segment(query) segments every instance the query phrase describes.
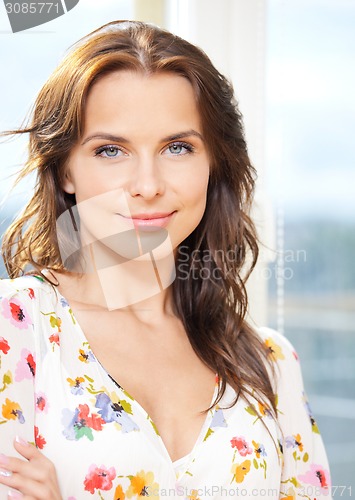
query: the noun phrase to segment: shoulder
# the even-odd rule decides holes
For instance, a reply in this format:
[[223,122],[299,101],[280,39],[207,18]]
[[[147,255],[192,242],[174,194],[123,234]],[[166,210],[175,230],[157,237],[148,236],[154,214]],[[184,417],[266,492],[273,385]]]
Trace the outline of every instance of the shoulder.
[[[14,326],[21,329],[26,329],[33,324],[33,317],[37,309],[43,301],[43,295],[48,301],[55,293],[54,289],[42,278],[35,276],[23,276],[15,279],[0,279],[0,318],[7,320]],[[42,300],[40,301],[41,296]]]
[[42,288],[46,286],[45,280],[39,276],[33,275],[27,275],[12,279],[0,279],[0,297],[9,296],[15,295],[24,291],[26,292],[30,289],[35,289]]
[[290,359],[295,361],[299,360],[296,350],[292,344],[284,335],[273,329],[268,327],[259,327],[256,331],[259,336],[266,347],[272,360],[277,362],[280,361],[286,361]]
[[0,300],[6,298],[16,297],[20,297],[26,300],[28,298],[31,300],[35,299],[40,292],[44,292],[46,294],[51,293],[53,290],[52,286],[41,277],[36,275],[27,275],[12,279],[0,279]]
[[293,345],[284,335],[273,329],[266,327],[257,328],[257,333],[264,344],[267,350],[272,369],[271,378],[274,382],[274,388],[276,392],[282,393],[289,394],[291,389],[295,392],[299,393],[303,393],[304,389],[302,372],[299,357]]

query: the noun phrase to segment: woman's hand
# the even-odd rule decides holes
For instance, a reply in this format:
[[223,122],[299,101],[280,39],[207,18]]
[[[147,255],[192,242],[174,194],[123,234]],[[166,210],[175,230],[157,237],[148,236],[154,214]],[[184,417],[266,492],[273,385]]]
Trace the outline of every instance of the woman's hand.
[[41,453],[37,448],[18,437],[14,441],[14,448],[27,460],[6,456],[0,454],[0,483],[9,487],[8,499],[37,500],[62,500],[57,479],[55,468],[52,462]]

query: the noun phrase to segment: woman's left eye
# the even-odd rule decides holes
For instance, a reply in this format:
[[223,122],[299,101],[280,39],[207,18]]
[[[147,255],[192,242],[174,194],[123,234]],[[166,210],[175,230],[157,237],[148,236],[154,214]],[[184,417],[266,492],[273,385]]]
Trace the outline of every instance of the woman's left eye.
[[106,158],[115,158],[124,154],[124,152],[117,146],[111,145],[108,145],[100,147],[99,148],[95,150],[95,156],[100,156]]
[[179,156],[179,155],[183,155],[191,153],[195,150],[194,149],[192,145],[184,142],[176,142],[169,145],[166,150],[167,151],[172,155]]

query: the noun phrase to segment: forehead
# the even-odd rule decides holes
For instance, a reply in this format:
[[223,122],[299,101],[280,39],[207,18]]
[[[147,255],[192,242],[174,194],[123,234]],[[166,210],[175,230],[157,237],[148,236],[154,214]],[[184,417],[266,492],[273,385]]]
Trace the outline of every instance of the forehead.
[[108,127],[122,127],[129,130],[133,130],[145,126],[157,126],[162,128],[191,127],[200,129],[200,119],[194,90],[188,79],[175,73],[158,73],[147,75],[140,72],[126,71],[115,71],[101,77],[97,80],[89,91],[84,112],[84,129],[99,128],[104,125]]

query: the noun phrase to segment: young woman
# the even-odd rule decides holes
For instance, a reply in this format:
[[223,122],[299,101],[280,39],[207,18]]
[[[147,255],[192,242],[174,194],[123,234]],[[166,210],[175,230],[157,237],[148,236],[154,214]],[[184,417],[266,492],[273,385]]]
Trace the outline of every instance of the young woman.
[[243,495],[273,499],[330,499],[329,471],[322,441],[305,396],[297,356],[289,342],[270,329],[253,330],[246,322],[247,299],[244,286],[247,254],[251,254],[252,268],[257,257],[256,235],[248,213],[252,198],[255,171],[249,161],[241,120],[230,85],[200,49],[166,31],[140,22],[117,22],[106,25],[79,41],[41,90],[28,127],[11,133],[30,133],[29,158],[20,178],[36,169],[37,183],[32,200],[4,236],[3,255],[11,280],[3,280],[0,289],[1,420],[0,431],[0,486],[3,498],[48,499],[135,499],[139,497],[201,499]]

